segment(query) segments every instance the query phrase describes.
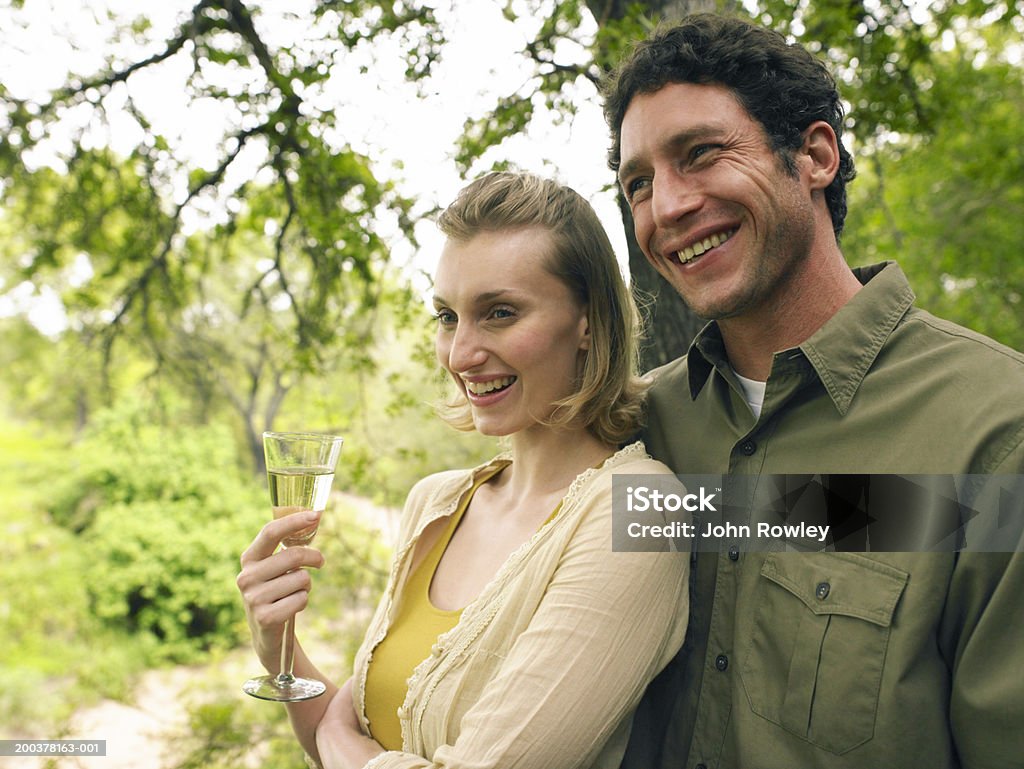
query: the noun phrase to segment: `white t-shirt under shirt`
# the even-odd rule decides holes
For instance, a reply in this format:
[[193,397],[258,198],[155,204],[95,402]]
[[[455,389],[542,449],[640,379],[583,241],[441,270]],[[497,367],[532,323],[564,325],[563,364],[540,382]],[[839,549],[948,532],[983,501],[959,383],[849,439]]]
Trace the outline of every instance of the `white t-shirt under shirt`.
[[759,418],[764,400],[766,388],[766,382],[749,379],[740,375],[734,371],[743,391],[745,399],[752,411],[756,419]]

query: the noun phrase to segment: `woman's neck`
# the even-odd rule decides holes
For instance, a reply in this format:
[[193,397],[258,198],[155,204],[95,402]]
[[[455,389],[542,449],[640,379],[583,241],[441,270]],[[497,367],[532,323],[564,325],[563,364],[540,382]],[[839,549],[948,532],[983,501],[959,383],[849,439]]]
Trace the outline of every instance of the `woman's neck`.
[[578,475],[587,469],[598,465],[615,451],[615,447],[605,443],[585,429],[538,428],[524,431],[511,436],[512,465],[500,474],[509,492],[518,497],[549,494],[566,489]]

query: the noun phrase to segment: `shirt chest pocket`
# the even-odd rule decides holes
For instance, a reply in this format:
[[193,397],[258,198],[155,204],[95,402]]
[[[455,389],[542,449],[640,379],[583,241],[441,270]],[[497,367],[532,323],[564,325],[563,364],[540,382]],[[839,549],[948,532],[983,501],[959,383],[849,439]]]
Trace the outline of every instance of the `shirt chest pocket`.
[[858,554],[770,554],[763,563],[750,605],[757,607],[740,662],[740,676],[750,707],[755,713],[814,745],[840,755],[869,740],[873,735],[880,684],[894,613],[908,579],[908,573]]

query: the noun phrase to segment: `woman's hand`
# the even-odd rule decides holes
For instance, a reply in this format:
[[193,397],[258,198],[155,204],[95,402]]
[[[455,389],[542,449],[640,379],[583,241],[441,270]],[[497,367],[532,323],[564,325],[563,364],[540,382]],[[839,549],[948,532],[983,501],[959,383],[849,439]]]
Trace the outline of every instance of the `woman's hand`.
[[364,734],[354,708],[352,689],[354,679],[350,678],[337,692],[331,700],[316,730],[316,744],[322,766],[326,769],[358,769],[384,750],[380,744]]
[[242,570],[235,581],[242,596],[255,650],[265,668],[273,675],[278,672],[283,625],[306,607],[312,583],[310,575],[303,567],[321,568],[324,561],[322,554],[316,549],[308,547],[294,547],[278,550],[281,540],[319,522],[320,513],[300,512],[267,523],[241,557]]

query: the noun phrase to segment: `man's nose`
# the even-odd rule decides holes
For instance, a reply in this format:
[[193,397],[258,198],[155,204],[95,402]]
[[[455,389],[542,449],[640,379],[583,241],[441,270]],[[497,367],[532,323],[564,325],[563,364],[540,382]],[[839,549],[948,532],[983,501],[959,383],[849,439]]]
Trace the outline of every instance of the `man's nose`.
[[652,182],[652,214],[656,227],[668,227],[676,224],[686,215],[697,210],[703,205],[704,197],[692,180],[673,170],[667,170],[655,176]]

